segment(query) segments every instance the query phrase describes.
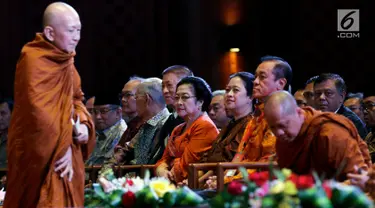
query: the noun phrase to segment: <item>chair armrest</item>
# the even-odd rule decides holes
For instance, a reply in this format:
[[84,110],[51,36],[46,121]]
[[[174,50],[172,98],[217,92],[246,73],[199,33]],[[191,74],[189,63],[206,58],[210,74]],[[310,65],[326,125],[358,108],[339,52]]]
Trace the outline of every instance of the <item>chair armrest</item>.
[[[222,163],[218,163],[217,166],[217,191],[219,192],[223,190],[224,188],[224,174],[225,170],[230,169],[238,169],[239,167],[243,167],[247,169],[253,169],[268,170],[270,166],[270,163],[264,162],[244,162],[234,163],[228,162],[224,162]],[[277,167],[277,163],[273,162],[272,165],[273,167]]]
[[188,171],[188,184],[189,188],[194,189],[198,189],[199,187],[198,179],[199,179],[198,171],[201,170],[215,170],[217,166],[217,163],[192,163],[194,164],[189,164]]

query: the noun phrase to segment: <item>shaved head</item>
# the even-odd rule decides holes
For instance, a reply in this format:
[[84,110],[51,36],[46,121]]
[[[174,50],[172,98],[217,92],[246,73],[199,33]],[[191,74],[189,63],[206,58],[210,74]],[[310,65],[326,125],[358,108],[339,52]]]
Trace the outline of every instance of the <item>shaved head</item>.
[[75,52],[75,49],[80,39],[81,24],[79,16],[75,9],[69,5],[65,3],[61,2],[56,2],[51,4],[45,9],[43,19],[43,34],[46,39],[53,44],[58,48],[63,51],[69,53]]
[[290,142],[294,140],[297,136],[299,132],[304,121],[304,114],[302,109],[298,107],[296,102],[293,96],[286,91],[278,91],[271,94],[266,100],[265,105],[264,111],[266,120],[270,129],[277,138],[284,141]]
[[66,15],[72,15],[78,17],[80,17],[79,16],[75,9],[69,5],[65,3],[61,2],[56,2],[51,4],[45,9],[43,17],[43,27],[50,26],[55,26],[61,23]]
[[265,112],[277,114],[277,112],[281,116],[282,116],[290,114],[294,114],[296,112],[297,104],[293,96],[286,91],[276,91],[270,95],[266,101],[265,106]]

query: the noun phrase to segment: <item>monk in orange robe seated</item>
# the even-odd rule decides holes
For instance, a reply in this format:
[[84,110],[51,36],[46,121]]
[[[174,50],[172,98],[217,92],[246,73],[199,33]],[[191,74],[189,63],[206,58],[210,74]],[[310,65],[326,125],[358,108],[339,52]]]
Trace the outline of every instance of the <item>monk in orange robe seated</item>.
[[23,48],[17,65],[15,77],[15,103],[9,130],[8,145],[8,161],[7,186],[4,207],[14,208],[43,207],[84,207],[84,182],[85,176],[84,161],[89,155],[95,145],[95,134],[94,125],[89,114],[82,102],[83,98],[80,77],[74,65],[75,48],[80,38],[80,32],[81,26],[78,14],[72,7],[64,3],[54,3],[48,6],[44,14],[44,34],[38,33],[34,41],[26,44]]
[[345,180],[348,173],[356,173],[355,165],[364,170],[368,170],[368,164],[365,163],[365,158],[370,158],[368,150],[361,151],[358,141],[361,139],[353,123],[345,117],[337,114],[317,111],[309,107],[303,108],[298,107],[292,95],[285,91],[280,91],[272,94],[266,102],[265,107],[265,117],[270,128],[277,138],[276,147],[277,161],[280,168],[288,168],[298,174],[308,174],[315,170],[320,175],[324,174],[326,178],[331,178],[336,177],[337,180]]
[[208,109],[212,95],[209,85],[202,79],[197,77],[185,77],[178,83],[175,98],[175,105],[179,116],[183,118],[185,122],[176,127],[173,131],[170,137],[166,148],[162,157],[156,164],[156,176],[165,177],[178,184],[188,177],[188,164],[199,162],[204,153],[211,149],[212,145],[216,138],[219,132],[216,126],[206,113]]

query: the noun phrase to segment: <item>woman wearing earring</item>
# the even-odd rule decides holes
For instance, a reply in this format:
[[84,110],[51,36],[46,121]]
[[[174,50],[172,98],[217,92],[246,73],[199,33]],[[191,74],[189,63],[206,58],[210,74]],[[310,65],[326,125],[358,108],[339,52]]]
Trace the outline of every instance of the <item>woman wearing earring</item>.
[[195,163],[199,162],[204,153],[210,149],[219,132],[212,120],[209,117],[206,112],[210,103],[212,96],[210,88],[204,80],[198,77],[185,77],[177,85],[175,100],[175,105],[178,115],[183,118],[185,122],[175,128],[170,137],[166,148],[162,157],[156,164],[156,175],[160,177],[165,177],[177,183],[181,182],[187,178],[188,163]]

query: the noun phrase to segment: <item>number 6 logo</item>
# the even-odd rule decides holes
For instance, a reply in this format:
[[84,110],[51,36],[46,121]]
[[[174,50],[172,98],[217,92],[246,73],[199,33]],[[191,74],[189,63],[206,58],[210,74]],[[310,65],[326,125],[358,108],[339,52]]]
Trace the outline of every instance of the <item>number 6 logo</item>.
[[359,31],[359,10],[357,9],[339,9],[338,12],[338,22],[337,20],[338,31],[345,32]]
[[[349,17],[357,11],[352,11],[350,12],[346,15],[344,17],[341,21],[341,23],[340,23],[342,28],[346,30],[350,28],[353,24],[354,23],[354,19],[351,17]],[[349,20],[349,23],[345,25],[345,22],[346,24]]]

